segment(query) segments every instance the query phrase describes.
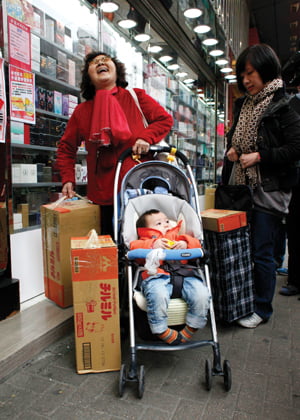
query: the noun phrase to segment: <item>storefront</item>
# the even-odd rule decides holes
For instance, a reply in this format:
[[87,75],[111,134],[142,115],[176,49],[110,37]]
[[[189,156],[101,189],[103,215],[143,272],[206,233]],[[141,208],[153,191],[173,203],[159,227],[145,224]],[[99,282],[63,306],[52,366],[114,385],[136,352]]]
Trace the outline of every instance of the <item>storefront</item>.
[[[189,157],[197,181],[200,197],[204,194],[205,186],[216,183],[219,178],[224,146],[224,132],[226,125],[229,82],[223,77],[234,76],[229,57],[233,57],[246,45],[248,25],[240,29],[247,18],[247,10],[235,2],[236,11],[241,16],[240,25],[233,25],[228,16],[229,2],[204,0],[191,2],[186,0],[136,1],[120,0],[116,2],[75,0],[64,2],[57,0],[2,0],[3,31],[1,38],[1,138],[1,166],[6,168],[1,181],[6,193],[2,195],[2,206],[9,221],[9,234],[0,252],[3,256],[2,273],[20,279],[20,301],[24,302],[44,292],[41,233],[40,224],[40,206],[55,199],[61,188],[59,177],[54,168],[56,147],[75,106],[80,102],[80,71],[84,56],[92,50],[102,51],[116,57],[126,65],[128,86],[143,88],[171,113],[175,122],[167,139]],[[78,155],[76,168],[78,192],[84,195],[86,182],[86,153],[83,143]],[[183,14],[190,6],[199,13],[197,17]]]

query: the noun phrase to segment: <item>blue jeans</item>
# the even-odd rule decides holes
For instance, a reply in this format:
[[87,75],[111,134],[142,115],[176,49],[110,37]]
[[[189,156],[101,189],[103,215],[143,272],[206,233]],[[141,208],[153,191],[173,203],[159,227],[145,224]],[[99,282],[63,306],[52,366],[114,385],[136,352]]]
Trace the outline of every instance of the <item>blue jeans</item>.
[[272,303],[275,290],[276,280],[276,264],[274,258],[275,243],[280,231],[282,222],[280,217],[255,210],[251,220],[251,229],[252,245],[254,268],[255,304],[255,312],[266,321],[269,319],[273,312]]
[[[170,275],[159,274],[154,276],[149,277],[142,282],[141,289],[147,301],[147,315],[150,328],[153,334],[161,334],[168,328],[167,319],[167,310],[171,295],[172,295],[173,286],[170,282]],[[194,328],[203,328],[206,324],[210,298],[209,293],[207,288],[200,279],[193,277],[185,277],[183,282],[182,297],[186,302],[188,306],[188,311],[186,317],[186,324]]]

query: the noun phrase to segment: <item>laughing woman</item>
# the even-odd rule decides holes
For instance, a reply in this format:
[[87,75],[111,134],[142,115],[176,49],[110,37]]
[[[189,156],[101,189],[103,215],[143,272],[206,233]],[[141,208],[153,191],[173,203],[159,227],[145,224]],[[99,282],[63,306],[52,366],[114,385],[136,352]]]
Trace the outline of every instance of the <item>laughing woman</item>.
[[236,321],[245,328],[254,328],[263,322],[267,322],[273,312],[272,301],[275,289],[276,273],[276,267],[274,261],[274,248],[276,233],[280,227],[282,219],[288,213],[288,207],[291,197],[291,188],[296,182],[296,170],[294,162],[300,158],[300,119],[296,112],[289,106],[289,96],[286,94],[281,76],[281,68],[278,58],[269,45],[259,44],[247,48],[239,56],[236,65],[238,88],[245,95],[237,100],[235,108],[234,123],[228,134],[227,151],[223,171],[223,182],[228,184],[247,184],[253,189],[254,208],[251,220],[251,230],[254,271],[255,299],[255,313]]
[[[63,187],[62,191],[64,195],[70,198],[75,195],[75,175],[74,170],[77,150],[83,140],[88,153],[87,158],[88,181],[87,192],[87,197],[93,202],[101,206],[101,234],[113,234],[112,220],[113,216],[113,187],[115,170],[118,158],[125,149],[132,148],[133,154],[143,155],[143,161],[150,158],[149,151],[150,145],[157,143],[169,133],[173,123],[171,115],[142,89],[134,89],[143,112],[148,122],[148,127],[144,126],[142,115],[129,91],[125,89],[128,84],[125,78],[125,65],[118,60],[102,52],[92,52],[86,56],[82,72],[81,93],[85,101],[77,106],[68,122],[66,130],[59,144],[57,155],[57,164],[62,180]],[[121,177],[137,163],[130,157],[123,162]]]

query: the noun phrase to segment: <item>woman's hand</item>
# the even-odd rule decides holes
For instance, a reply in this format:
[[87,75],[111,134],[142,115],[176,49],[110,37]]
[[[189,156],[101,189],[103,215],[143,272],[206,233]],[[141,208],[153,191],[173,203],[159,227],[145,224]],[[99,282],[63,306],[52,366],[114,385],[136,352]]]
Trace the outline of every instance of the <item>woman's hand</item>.
[[139,155],[148,153],[148,152],[150,148],[150,144],[144,140],[142,139],[137,139],[135,143],[132,148],[133,153]]
[[228,151],[226,155],[229,160],[230,161],[234,162],[239,160],[239,157],[236,151],[232,146]]
[[252,166],[256,164],[260,161],[260,156],[258,152],[252,152],[254,153],[243,154],[241,155],[239,160],[241,165],[244,169]]
[[62,194],[68,198],[73,198],[75,196],[75,192],[73,188],[73,184],[72,182],[68,182],[64,184],[62,190]]

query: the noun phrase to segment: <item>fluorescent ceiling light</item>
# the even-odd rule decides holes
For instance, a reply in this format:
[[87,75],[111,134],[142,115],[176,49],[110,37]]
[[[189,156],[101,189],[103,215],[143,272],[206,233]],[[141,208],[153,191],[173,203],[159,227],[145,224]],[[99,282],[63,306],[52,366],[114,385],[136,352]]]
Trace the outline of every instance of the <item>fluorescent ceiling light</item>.
[[195,80],[191,78],[187,78],[189,79],[185,79],[183,82],[186,84],[190,84],[194,82]]
[[162,56],[158,59],[162,62],[165,63],[170,61],[174,58],[168,55],[164,55],[166,56]]
[[121,27],[125,29],[130,29],[136,26],[137,24],[138,23],[133,20],[129,19],[125,19],[120,21],[119,20],[118,25]]
[[138,34],[134,36],[134,39],[139,42],[145,42],[149,40],[150,39],[150,35],[149,34],[141,33],[142,34]]
[[151,45],[153,46],[149,46],[148,51],[152,53],[157,53],[161,51],[162,51],[162,47],[161,47],[157,45]]
[[194,32],[202,34],[205,33],[209,32],[211,29],[211,27],[207,25],[200,25],[196,26],[193,30],[194,30]]
[[179,64],[175,63],[173,64],[172,64],[166,67],[170,70],[173,71],[179,69],[180,65],[179,67]]
[[225,53],[221,50],[219,50],[215,49],[217,50],[213,50],[209,52],[210,55],[216,57],[216,56],[220,56],[224,54]]
[[184,77],[187,76],[188,73],[186,72],[180,72],[176,73],[176,76],[180,77]]
[[212,38],[208,38],[204,40],[203,39],[202,43],[207,46],[211,46],[216,45],[219,41],[216,39]]
[[116,11],[120,8],[119,7],[115,2],[106,1],[108,2],[103,2],[100,6],[100,8],[103,12],[107,13],[111,13]]
[[236,79],[236,76],[232,74],[233,75],[226,75],[224,78],[228,80],[231,80]]
[[220,66],[221,65],[223,65],[228,64],[228,60],[226,59],[219,59],[215,61],[216,64]]
[[188,8],[190,9],[186,9],[183,13],[185,17],[190,18],[196,18],[202,15],[203,12],[198,8]]
[[223,73],[229,73],[233,71],[234,70],[230,67],[223,67],[225,68],[221,68],[220,71]]

